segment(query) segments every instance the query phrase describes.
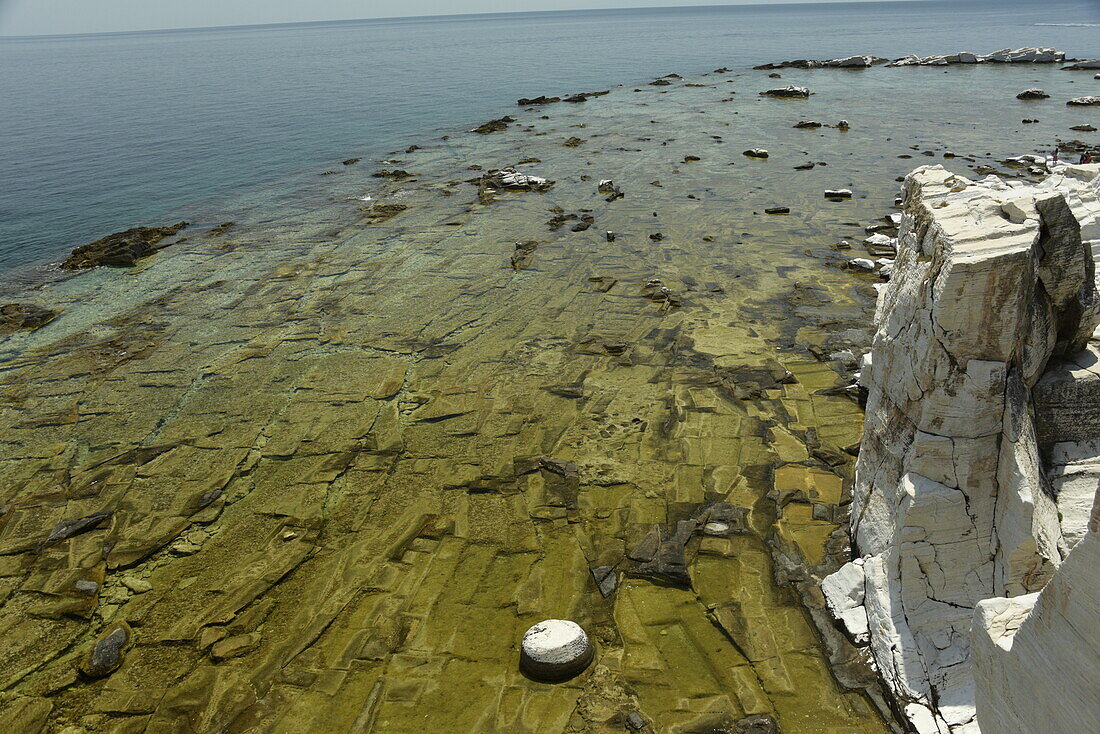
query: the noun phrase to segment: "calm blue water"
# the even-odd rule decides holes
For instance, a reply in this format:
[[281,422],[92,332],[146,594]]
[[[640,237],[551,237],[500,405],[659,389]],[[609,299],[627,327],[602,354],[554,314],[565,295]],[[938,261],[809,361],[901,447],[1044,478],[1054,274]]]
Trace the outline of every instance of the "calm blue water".
[[674,71],[688,76],[722,66],[735,68],[793,57],[823,58],[861,52],[895,56],[1034,45],[1054,46],[1080,57],[1100,57],[1100,0],[954,0],[939,2],[778,5],[511,14],[80,36],[0,39],[0,271],[57,258],[75,246],[121,228],[186,217],[199,203],[268,185],[354,156],[373,157],[504,114],[518,97],[598,89],[621,83],[632,84]]

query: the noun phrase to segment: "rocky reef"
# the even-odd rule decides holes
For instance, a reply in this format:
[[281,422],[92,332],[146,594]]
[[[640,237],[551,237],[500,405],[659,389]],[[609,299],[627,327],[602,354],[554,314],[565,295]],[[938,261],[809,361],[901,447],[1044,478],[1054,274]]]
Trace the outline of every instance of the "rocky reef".
[[[897,258],[890,283],[881,289],[875,317],[876,333],[859,378],[867,393],[864,434],[857,466],[850,523],[856,558],[821,584],[829,605],[855,643],[869,645],[878,669],[900,710],[918,732],[976,732],[987,715],[986,732],[1083,731],[1089,727],[1048,728],[1014,725],[1012,708],[1030,707],[1026,720],[1059,705],[1063,645],[1077,648],[1066,659],[1085,654],[1085,643],[1073,639],[1096,628],[1095,567],[1077,556],[1097,553],[1087,527],[1100,480],[1100,347],[1093,339],[1100,317],[1093,248],[1100,240],[1100,166],[1054,166],[1054,173],[1036,185],[990,177],[974,183],[937,166],[918,168],[905,179]],[[1083,705],[1067,717],[1096,720],[1095,682],[1073,681]],[[1031,674],[1015,678],[997,662],[1016,627],[1021,629],[1015,665]],[[975,621],[976,647],[983,651],[976,679],[971,650],[971,624]],[[1033,603],[1042,621],[1018,624]],[[1095,666],[1094,661],[1079,670],[1086,680]]]
[[139,260],[167,246],[163,241],[174,236],[189,223],[180,222],[174,225],[159,227],[137,227],[109,235],[86,245],[76,248],[69,257],[61,265],[62,269],[77,270],[101,266],[122,267],[131,267]]
[[[872,55],[856,55],[826,60],[799,59],[755,66],[756,70],[769,70],[785,68],[812,69],[825,68],[847,68],[858,69],[881,65],[894,67],[909,66],[937,66],[961,64],[1036,63],[1061,63],[1067,61],[1066,53],[1050,48],[1027,47],[1016,49],[1003,49],[987,54],[967,52],[923,57],[912,54],[893,60]],[[1099,62],[1080,61],[1065,67],[1068,70],[1100,68]]]

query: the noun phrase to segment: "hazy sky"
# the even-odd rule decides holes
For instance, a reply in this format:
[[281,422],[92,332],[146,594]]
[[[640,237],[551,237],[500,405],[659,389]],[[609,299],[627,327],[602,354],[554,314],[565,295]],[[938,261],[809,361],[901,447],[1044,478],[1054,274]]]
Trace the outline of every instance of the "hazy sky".
[[[416,15],[656,6],[679,6],[765,3],[769,0],[727,0],[721,3],[702,0],[296,0],[0,0],[0,35],[25,35],[100,32],[173,28],[412,16]],[[772,2],[829,2],[834,0],[770,0]]]

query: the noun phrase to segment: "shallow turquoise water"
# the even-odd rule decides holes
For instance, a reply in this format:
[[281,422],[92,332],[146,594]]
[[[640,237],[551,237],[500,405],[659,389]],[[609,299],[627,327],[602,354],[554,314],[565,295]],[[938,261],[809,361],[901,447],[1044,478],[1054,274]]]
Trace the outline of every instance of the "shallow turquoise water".
[[[689,77],[722,65],[735,69],[786,58],[871,53],[893,56],[1031,45],[1056,46],[1078,56],[1100,56],[1100,5],[1093,0],[966,2],[938,2],[718,7],[522,14],[0,40],[0,271],[48,263],[75,246],[113,231],[166,218],[214,216],[229,196],[255,195],[300,173],[353,156],[375,157],[512,111],[515,98],[634,84],[673,70]],[[906,85],[919,77],[897,75]]]

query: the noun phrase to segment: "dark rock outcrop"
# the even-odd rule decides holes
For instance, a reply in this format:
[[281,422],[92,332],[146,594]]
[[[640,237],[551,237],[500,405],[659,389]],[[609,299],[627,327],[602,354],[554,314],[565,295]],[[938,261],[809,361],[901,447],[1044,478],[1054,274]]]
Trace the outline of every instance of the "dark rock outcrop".
[[36,329],[50,322],[57,316],[57,312],[31,304],[12,303],[0,306],[0,334],[10,333],[22,329]]
[[161,227],[139,227],[112,234],[88,244],[74,249],[70,257],[61,264],[61,268],[69,270],[83,269],[101,266],[120,267],[131,267],[139,260],[169,245],[161,244],[163,240],[174,236],[189,224],[182,221],[174,225]]

